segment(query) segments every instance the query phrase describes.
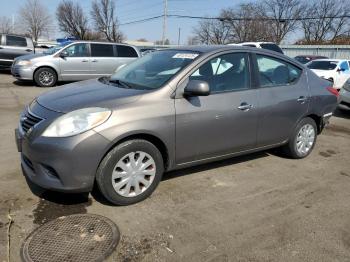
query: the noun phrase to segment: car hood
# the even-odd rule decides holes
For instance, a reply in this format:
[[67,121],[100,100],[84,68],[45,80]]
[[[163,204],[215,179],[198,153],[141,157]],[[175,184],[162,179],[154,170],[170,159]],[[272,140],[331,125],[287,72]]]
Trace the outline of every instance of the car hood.
[[37,54],[32,54],[24,55],[17,57],[16,60],[29,60],[40,57],[45,56],[47,56],[47,54],[39,53],[35,53]]
[[149,91],[123,88],[112,85],[105,84],[96,79],[78,82],[59,87],[54,90],[48,92],[37,97],[37,102],[42,106],[46,108],[57,112],[66,113],[75,110],[90,107],[103,107],[112,109],[119,105],[134,102],[143,94]]

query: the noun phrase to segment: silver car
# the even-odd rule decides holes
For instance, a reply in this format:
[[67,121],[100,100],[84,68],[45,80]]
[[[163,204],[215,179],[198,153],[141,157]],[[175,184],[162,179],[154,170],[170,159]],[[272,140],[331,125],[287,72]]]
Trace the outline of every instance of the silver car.
[[347,80],[343,86],[339,91],[340,99],[338,107],[341,109],[348,110],[350,110],[350,79],[348,80]]
[[114,76],[73,83],[39,96],[25,109],[20,118],[19,129],[15,131],[18,149],[21,153],[21,163],[25,174],[29,180],[45,188],[65,192],[79,192],[90,191],[95,183],[105,197],[114,204],[125,205],[136,203],[150,196],[160,182],[164,172],[276,147],[280,147],[284,153],[293,158],[304,158],[310,154],[320,133],[337,106],[338,92],[329,86],[329,82],[318,77],[310,70],[294,60],[273,51],[243,47],[225,46],[190,47],[153,52],[121,68]]
[[33,80],[38,86],[47,87],[53,86],[59,81],[76,81],[112,75],[119,66],[127,64],[134,60],[140,56],[138,49],[130,45],[111,43],[78,41],[67,45],[62,48],[54,48],[41,54],[28,55],[19,57],[13,63],[11,71],[13,76],[20,80]]

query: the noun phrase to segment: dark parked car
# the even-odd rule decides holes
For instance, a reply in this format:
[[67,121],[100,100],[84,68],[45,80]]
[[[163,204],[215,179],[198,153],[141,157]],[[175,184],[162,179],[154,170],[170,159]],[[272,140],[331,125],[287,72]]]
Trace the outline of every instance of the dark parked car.
[[29,54],[33,54],[34,52],[34,46],[32,40],[30,38],[17,35],[3,34],[0,33],[0,69],[10,69],[15,58],[19,56]]
[[307,55],[300,55],[295,57],[294,58],[294,59],[303,64],[305,64],[311,61],[318,59],[327,59],[327,57],[323,56]]
[[95,182],[104,196],[112,203],[122,205],[133,204],[146,198],[155,190],[165,171],[172,170],[280,146],[288,157],[303,158],[310,154],[320,133],[337,106],[338,92],[329,86],[329,82],[318,77],[310,70],[289,58],[272,51],[232,46],[206,46],[162,50],[148,54],[120,69],[112,76],[70,84],[42,95],[35,99],[20,116],[19,128],[15,133],[24,173],[30,180],[44,188],[66,192],[90,191]]

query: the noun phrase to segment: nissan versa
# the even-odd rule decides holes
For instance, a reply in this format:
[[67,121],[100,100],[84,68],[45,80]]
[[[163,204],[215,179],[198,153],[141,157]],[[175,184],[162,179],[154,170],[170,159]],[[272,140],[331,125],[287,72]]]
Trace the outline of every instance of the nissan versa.
[[150,196],[160,182],[163,172],[279,146],[290,158],[303,158],[310,154],[320,133],[337,105],[338,92],[329,86],[329,82],[318,77],[310,70],[292,59],[272,51],[247,47],[223,46],[206,46],[169,49],[151,53],[120,69],[113,76],[69,84],[37,97],[21,114],[19,127],[16,131],[16,139],[24,173],[28,179],[46,189],[67,192],[89,192],[96,183],[100,191],[110,202],[120,205],[133,204]]

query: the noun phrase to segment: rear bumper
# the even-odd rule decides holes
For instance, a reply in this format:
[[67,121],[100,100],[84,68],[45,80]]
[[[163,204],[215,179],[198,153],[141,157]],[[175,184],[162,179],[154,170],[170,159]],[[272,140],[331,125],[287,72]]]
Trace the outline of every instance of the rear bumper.
[[20,80],[33,80],[34,68],[30,67],[26,67],[16,66],[16,65],[11,67],[11,74],[16,78]]

